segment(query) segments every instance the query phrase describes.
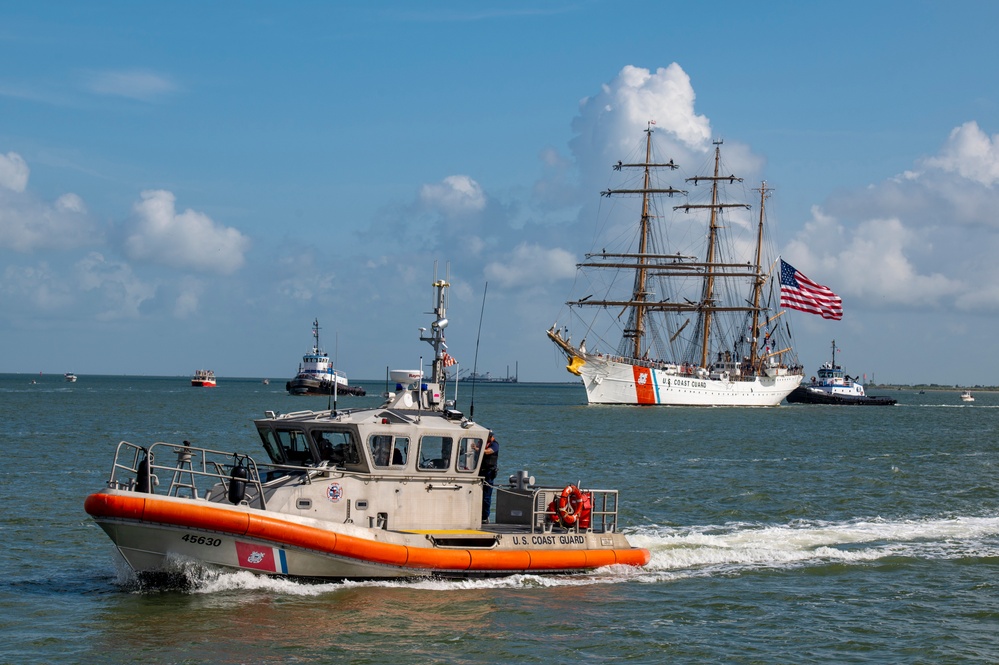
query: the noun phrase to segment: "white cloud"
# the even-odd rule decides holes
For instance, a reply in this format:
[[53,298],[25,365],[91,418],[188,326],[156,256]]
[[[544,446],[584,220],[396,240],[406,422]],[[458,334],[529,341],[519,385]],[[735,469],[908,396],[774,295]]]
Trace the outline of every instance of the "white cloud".
[[103,309],[97,313],[96,318],[102,320],[133,319],[140,317],[140,306],[155,296],[156,287],[138,278],[128,264],[108,259],[98,252],[91,252],[75,264],[74,269],[77,287],[84,292],[95,292],[100,296],[98,301]]
[[101,234],[88,216],[85,204],[78,195],[71,193],[63,194],[53,204],[39,200],[26,189],[30,170],[19,154],[11,152],[6,155],[0,155],[0,248],[7,248],[24,253],[42,250],[64,250],[96,244],[101,241]]
[[888,305],[910,307],[938,307],[963,290],[961,282],[936,271],[922,275],[906,252],[920,253],[932,251],[932,247],[916,247],[927,242],[921,235],[905,227],[899,219],[873,219],[862,222],[854,229],[848,229],[816,207],[812,209],[814,217],[787,247],[787,259],[813,280],[826,284],[843,297],[847,308],[851,298],[873,306]]
[[999,310],[999,268],[993,258],[999,249],[999,221],[994,212],[999,206],[999,137],[988,137],[973,121],[954,128],[938,154],[924,159],[915,168],[861,190],[837,192],[820,207],[813,208],[813,218],[786,248],[790,262],[814,279],[828,284],[844,297],[845,304],[874,309],[884,306],[918,309],[937,308],[966,312]]
[[250,243],[249,239],[236,229],[219,225],[206,215],[189,209],[177,214],[174,194],[164,190],[142,191],[142,200],[134,205],[135,219],[125,240],[124,247],[127,256],[134,260],[144,260],[172,267],[225,274],[231,274],[243,266]]
[[186,277],[180,281],[179,288],[179,293],[174,301],[173,314],[175,318],[182,319],[186,319],[197,313],[201,296],[204,291],[204,285],[201,281],[188,277]]
[[169,77],[145,70],[133,69],[132,70],[104,71],[92,71],[84,73],[83,82],[86,89],[93,93],[112,96],[118,96],[148,102],[154,101],[176,91],[178,87]]
[[486,198],[482,188],[474,179],[464,175],[453,175],[445,178],[438,184],[425,184],[420,191],[420,200],[428,208],[450,217],[471,213],[481,212],[486,206]]
[[484,271],[487,280],[496,282],[507,288],[533,286],[555,280],[572,278],[576,271],[576,258],[568,251],[558,248],[547,249],[535,244],[521,243],[516,247],[501,261],[494,261],[487,264]]
[[74,299],[66,280],[52,270],[47,262],[42,262],[36,266],[19,266],[9,265],[4,269],[3,280],[0,284],[0,293],[4,293],[5,307],[9,308],[12,303],[19,303],[23,306],[14,308],[33,314],[39,311],[54,312],[71,307]]
[[655,130],[673,139],[670,156],[682,158],[691,152],[702,153],[710,146],[711,128],[708,119],[694,111],[695,94],[689,77],[677,63],[654,71],[629,65],[624,67],[612,81],[603,85],[600,93],[580,101],[578,117],[573,120],[573,130],[577,135],[570,144],[583,169],[589,164],[601,168],[604,175],[609,164],[626,156],[641,137],[638,132],[646,128],[651,120],[655,122]]
[[30,170],[23,158],[18,154],[13,152],[9,152],[5,155],[0,154],[0,186],[19,193],[25,190],[29,178]]
[[925,166],[959,174],[963,178],[991,187],[999,180],[999,135],[988,136],[981,130],[976,122],[970,121],[952,130],[947,141],[939,155],[924,160]]

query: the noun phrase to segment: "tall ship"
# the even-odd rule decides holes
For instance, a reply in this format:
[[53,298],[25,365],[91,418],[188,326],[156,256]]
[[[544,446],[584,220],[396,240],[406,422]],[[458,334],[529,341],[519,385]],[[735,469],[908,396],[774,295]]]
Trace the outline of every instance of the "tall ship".
[[496,487],[495,519],[486,513],[485,478],[480,473],[491,430],[458,410],[447,392],[445,329],[448,281],[434,278],[435,306],[430,329],[420,328],[420,339],[433,347],[429,377],[419,368],[390,371],[395,387],[379,406],[343,410],[268,412],[255,421],[258,453],[205,448],[190,442],[118,443],[106,486],[85,499],[85,508],[135,572],[153,582],[179,576],[182,583],[189,567],[327,580],[428,577],[473,578],[519,574],[580,573],[611,565],[645,566],[651,559],[650,550],[630,544],[619,521],[618,490],[580,484],[578,480],[540,486],[524,468],[511,475],[509,485]]
[[[723,172],[721,142],[715,142],[713,174],[685,178],[690,185],[708,185],[704,202],[688,202],[667,208],[666,200],[689,192],[664,183],[661,174],[679,169],[677,164],[656,157],[652,124],[645,130],[644,157],[630,163],[618,162],[613,170],[636,176],[630,183],[600,193],[605,197],[632,196],[641,202],[631,234],[619,250],[587,253],[576,282],[594,290],[587,295],[565,303],[584,331],[581,341],[573,343],[570,328],[553,325],[546,334],[568,359],[567,371],[582,378],[589,404],[716,406],[776,406],[802,382],[802,370],[792,346],[790,327],[780,306],[780,283],[771,278],[776,261],[768,239],[765,203],[771,191],[764,181],[759,189],[759,215],[734,212],[752,210],[749,204],[724,200],[723,185],[742,183],[743,179]],[[596,316],[584,321],[581,311],[596,307]],[[734,238],[732,232],[740,227],[748,231],[747,238]],[[626,235],[615,226],[619,238]]]
[[335,369],[329,355],[321,348],[320,343],[318,319],[314,319],[313,330],[314,343],[311,351],[304,354],[295,377],[286,383],[286,390],[293,395],[321,395],[344,394],[362,396],[367,394],[363,387],[350,385],[345,374]]

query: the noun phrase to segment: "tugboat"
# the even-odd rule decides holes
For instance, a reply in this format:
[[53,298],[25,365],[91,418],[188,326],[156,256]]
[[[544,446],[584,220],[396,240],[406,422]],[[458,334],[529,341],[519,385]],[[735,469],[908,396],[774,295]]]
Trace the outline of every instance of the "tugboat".
[[362,387],[349,385],[346,375],[335,369],[327,353],[321,349],[319,339],[320,327],[316,318],[313,325],[314,344],[311,352],[305,354],[296,374],[295,378],[286,383],[286,390],[292,395],[320,395],[327,396],[337,394],[363,396],[367,393]]
[[192,387],[216,387],[217,383],[215,375],[213,370],[198,369],[192,378],[191,383]]
[[254,423],[264,449],[264,456],[160,442],[145,446],[124,442],[118,443],[107,488],[86,498],[85,507],[140,578],[183,577],[186,564],[269,575],[324,579],[416,578],[420,577],[475,578],[526,573],[574,573],[617,564],[644,566],[652,557],[647,549],[632,546],[621,532],[618,491],[571,483],[539,487],[525,469],[509,477],[509,485],[498,489],[495,522],[483,517],[483,480],[479,472],[490,430],[458,411],[446,395],[446,311],[448,282],[435,277],[435,317],[428,331],[421,327],[420,340],[430,343],[434,353],[429,378],[420,369],[390,371],[395,388],[380,406],[347,410],[301,411],[285,414],[268,412]]
[[787,403],[850,405],[895,405],[897,400],[884,396],[866,396],[863,385],[847,375],[835,361],[836,343],[832,341],[832,361],[823,363],[818,372],[818,378],[813,378],[811,383],[798,387],[787,396]]

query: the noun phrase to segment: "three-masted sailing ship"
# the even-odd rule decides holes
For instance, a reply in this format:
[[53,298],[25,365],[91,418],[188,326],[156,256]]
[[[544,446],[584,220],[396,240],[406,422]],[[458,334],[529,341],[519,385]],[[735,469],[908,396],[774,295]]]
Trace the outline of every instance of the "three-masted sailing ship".
[[[802,382],[802,372],[791,343],[791,333],[779,304],[779,285],[773,280],[764,206],[771,189],[761,185],[759,216],[750,240],[739,244],[729,237],[727,226],[745,226],[745,219],[728,221],[726,213],[731,208],[752,209],[748,204],[723,202],[722,184],[742,183],[742,178],[721,174],[721,142],[715,142],[713,175],[687,178],[686,183],[710,185],[710,200],[704,203],[687,202],[665,211],[665,199],[689,192],[659,183],[659,173],[679,168],[673,161],[656,161],[651,122],[646,132],[644,161],[614,164],[616,171],[637,173],[641,180],[630,188],[608,189],[602,196],[638,195],[641,201],[639,224],[631,246],[620,252],[591,253],[577,266],[581,273],[633,273],[633,280],[607,280],[610,286],[605,297],[586,296],[566,303],[573,313],[593,306],[611,317],[612,329],[620,338],[616,349],[598,350],[592,336],[605,340],[611,333],[597,327],[599,316],[586,325],[582,341],[574,345],[569,330],[555,324],[546,334],[568,358],[567,370],[581,378],[590,404],[724,406],[776,406]],[[688,222],[686,229],[661,221],[671,215]],[[627,281],[631,292],[614,294],[613,284]],[[678,250],[670,240],[690,243]]]

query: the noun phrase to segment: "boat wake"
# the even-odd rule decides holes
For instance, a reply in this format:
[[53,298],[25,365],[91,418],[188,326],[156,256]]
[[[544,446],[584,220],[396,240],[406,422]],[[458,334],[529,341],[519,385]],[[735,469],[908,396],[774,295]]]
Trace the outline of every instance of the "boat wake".
[[[227,572],[191,561],[175,560],[167,587],[192,594],[226,594],[235,591],[310,597],[367,587],[446,591],[563,587],[622,582],[659,583],[696,577],[732,576],[755,571],[864,564],[880,561],[912,559],[928,560],[999,557],[999,516],[899,520],[861,519],[844,522],[805,522],[777,525],[739,523],[717,526],[680,527],[646,526],[629,530],[628,538],[635,546],[650,549],[653,558],[646,567],[612,566],[586,573],[560,576],[520,574],[496,578],[456,580],[425,578],[394,581],[388,580],[321,582],[262,576],[245,571]],[[117,585],[139,593],[164,590],[163,579],[152,585],[120,570]]]
[[804,522],[784,525],[736,524],[715,527],[643,528],[628,537],[634,545],[650,549],[653,558],[648,566],[635,572],[634,577],[654,580],[720,574],[730,574],[751,570],[865,563],[892,558],[931,559],[985,558],[999,557],[999,516],[933,518],[896,521],[875,519],[834,523]]

